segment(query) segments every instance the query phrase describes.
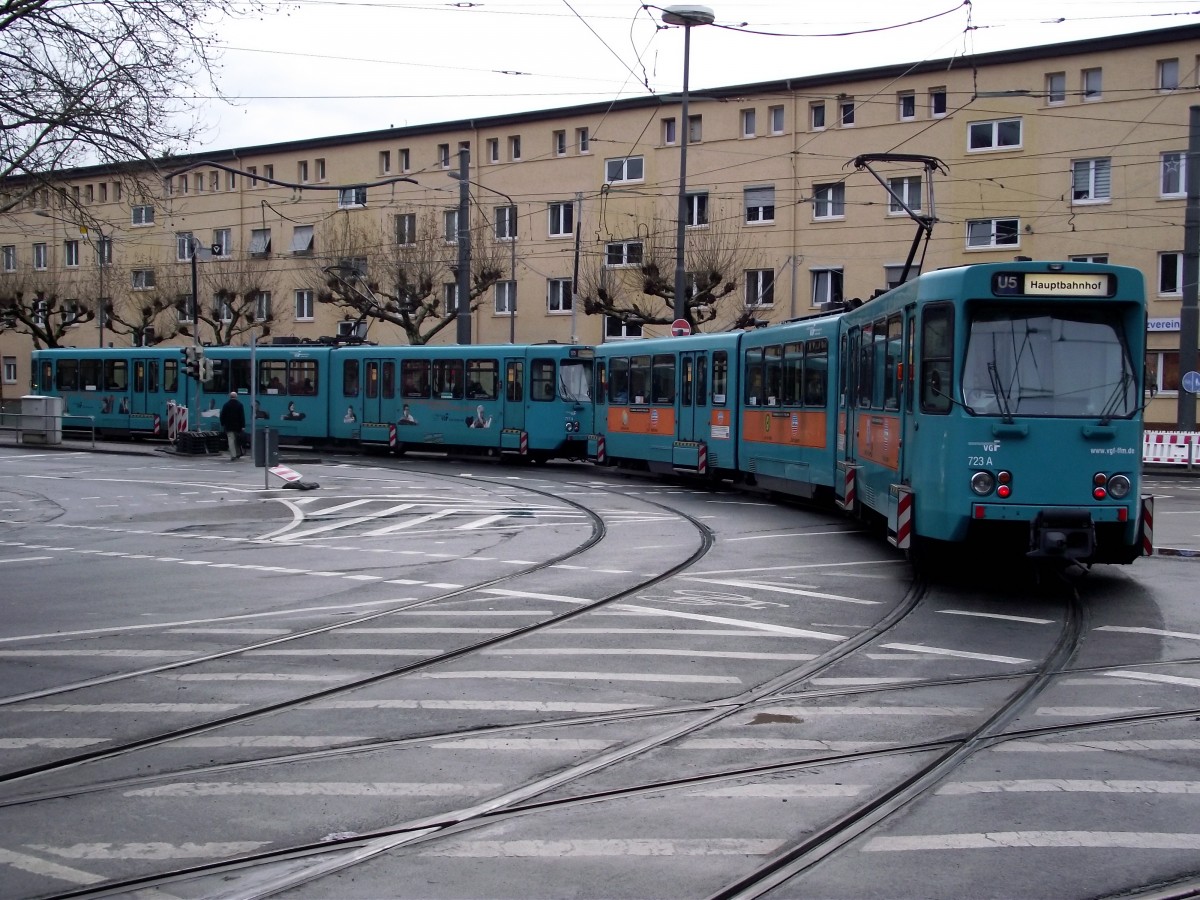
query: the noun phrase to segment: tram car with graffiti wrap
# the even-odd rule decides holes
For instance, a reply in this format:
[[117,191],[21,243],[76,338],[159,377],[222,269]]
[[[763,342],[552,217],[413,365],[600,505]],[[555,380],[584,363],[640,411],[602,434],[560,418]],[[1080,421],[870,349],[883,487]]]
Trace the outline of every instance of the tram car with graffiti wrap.
[[890,542],[914,555],[967,545],[1064,562],[1125,564],[1150,551],[1153,499],[1141,496],[1141,448],[1146,309],[1142,274],[1133,268],[1084,263],[1020,261],[968,266],[927,273],[859,305],[752,331],[607,344],[596,349],[596,428],[588,450],[595,462],[743,481],[784,495],[828,498],[849,512],[885,523]]
[[[560,344],[422,347],[337,346],[302,344],[204,348],[201,363],[192,358],[196,348],[56,349],[33,352],[33,391],[64,398],[64,427],[93,427],[102,434],[174,438],[177,431],[220,431],[219,410],[232,391],[241,397],[255,429],[273,428],[284,443],[345,443],[403,451],[412,449],[518,455],[534,461],[584,458],[591,424],[592,348]],[[188,369],[202,365],[206,377],[189,377]]]

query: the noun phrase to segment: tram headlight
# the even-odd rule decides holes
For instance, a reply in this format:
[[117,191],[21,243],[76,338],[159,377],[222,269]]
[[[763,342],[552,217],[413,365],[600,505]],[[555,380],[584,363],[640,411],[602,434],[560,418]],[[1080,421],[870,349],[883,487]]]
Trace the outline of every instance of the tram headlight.
[[985,471],[977,471],[971,476],[970,483],[971,488],[977,495],[984,496],[990,494],[995,486],[995,479],[991,472]]
[[1108,481],[1108,491],[1111,497],[1119,500],[1125,498],[1130,493],[1131,487],[1131,483],[1128,477],[1124,475],[1114,475]]

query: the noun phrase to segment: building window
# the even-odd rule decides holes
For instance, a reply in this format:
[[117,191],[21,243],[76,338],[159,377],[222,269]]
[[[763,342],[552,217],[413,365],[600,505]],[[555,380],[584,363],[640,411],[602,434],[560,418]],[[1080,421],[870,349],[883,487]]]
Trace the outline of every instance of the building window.
[[497,240],[517,240],[517,206],[497,206],[495,210],[495,222],[496,228],[495,235]]
[[897,93],[897,110],[898,118],[902,121],[914,120],[916,116],[916,100],[915,93],[910,91]]
[[297,225],[293,227],[293,236],[290,250],[293,255],[311,255],[313,251],[314,241],[314,225]]
[[399,156],[398,163],[401,172],[407,172],[411,171],[411,154],[409,148],[401,148],[398,152]]
[[[235,172],[231,171],[227,171],[225,181],[225,191],[233,191],[236,189],[237,181],[237,176]],[[101,188],[103,192],[105,186],[101,184]]]
[[844,97],[839,99],[839,117],[840,124],[844,127],[853,126],[855,122],[855,102],[853,98],[846,98]]
[[624,322],[618,317],[605,315],[604,320],[604,341],[634,339],[642,337],[643,327],[641,323]]
[[773,269],[754,269],[744,271],[746,288],[745,303],[747,307],[758,307],[773,306],[774,274]]
[[843,182],[833,184],[818,184],[814,185],[812,202],[814,218],[819,219],[838,218],[844,216],[845,189]]
[[666,118],[662,120],[662,141],[663,145],[673,145],[677,143],[676,118]]
[[1160,192],[1163,197],[1186,197],[1186,154],[1182,152],[1167,152],[1161,154],[1161,183]]
[[512,315],[515,308],[516,282],[508,279],[508,281],[500,281],[496,283],[494,310],[494,315]]
[[154,207],[151,205],[136,205],[131,207],[131,222],[133,226],[141,226],[152,225],[154,222]]
[[269,180],[274,178],[274,168],[272,164],[264,164],[263,166],[262,173],[264,178]]
[[690,115],[688,121],[689,130],[688,135],[689,143],[699,143],[702,139],[702,115]]
[[367,203],[367,191],[366,187],[353,187],[351,188],[344,188],[339,190],[339,209],[345,209],[364,208]]
[[1169,92],[1176,90],[1180,86],[1179,75],[1179,62],[1177,58],[1160,60],[1157,64],[1157,79],[1158,91]]
[[257,166],[247,166],[246,173],[251,180],[250,188],[258,188],[257,170]]
[[967,220],[967,248],[1015,247],[1019,245],[1019,220],[1015,218]]
[[511,161],[518,161],[522,158],[521,135],[514,135],[508,137],[509,156]]
[[1158,254],[1158,294],[1180,296],[1182,291],[1183,254],[1174,252],[1164,252]]
[[752,108],[741,110],[741,133],[743,138],[752,138],[756,136],[756,110]]
[[499,142],[499,138],[489,138],[486,143],[488,161],[493,164],[499,163],[500,159]]
[[309,183],[309,165],[308,161],[298,161],[297,166],[297,181],[301,184]]
[[97,265],[103,268],[111,267],[113,263],[113,243],[111,238],[102,238],[96,241]]
[[644,177],[644,161],[642,156],[631,156],[621,158],[605,160],[605,183],[616,183],[642,181]]
[[[900,285],[904,269],[904,265],[900,264],[884,265],[885,275],[885,285],[888,290],[892,289]],[[906,281],[910,281],[921,275],[921,268],[919,264],[914,264],[910,269]]]
[[550,203],[549,208],[549,217],[548,236],[553,237],[567,237],[572,235],[574,230],[573,220],[574,204],[570,203]]
[[685,199],[687,210],[686,223],[688,227],[700,227],[709,225],[708,208],[708,193],[704,192],[688,193]]
[[1082,85],[1083,99],[1086,101],[1101,99],[1102,95],[1102,68],[1083,69],[1082,76]]
[[437,150],[437,163],[443,168],[450,168],[450,149],[449,144],[443,144],[439,144]]
[[1109,254],[1085,254],[1083,255],[1073,255],[1069,256],[1069,260],[1075,262],[1081,262],[1101,264],[1107,264],[1109,261]]
[[311,289],[294,290],[294,315],[296,320],[301,321],[310,321],[315,318],[314,311],[314,293]]
[[929,89],[929,107],[931,117],[936,118],[944,117],[947,113],[948,109],[947,102],[947,90],[943,87]]
[[254,294],[254,317],[256,321],[262,322],[269,321],[272,316],[271,292],[267,291],[259,291]]
[[33,262],[33,269],[43,271],[48,268],[48,248],[46,243],[42,242],[32,244]]
[[1111,199],[1110,187],[1111,183],[1111,163],[1109,158],[1097,158],[1093,159],[1074,160],[1072,166],[1072,197],[1074,202],[1097,202]]
[[458,241],[458,209],[443,210],[443,217],[444,227],[443,238],[448,243],[456,244]]
[[268,255],[271,250],[271,233],[270,229],[253,229],[251,232],[251,238],[248,251],[251,256],[260,258]]
[[968,125],[968,151],[979,151],[1020,148],[1022,144],[1022,118],[1007,119],[973,122]]
[[640,265],[643,259],[643,243],[639,241],[619,241],[606,243],[605,262],[606,267],[616,267]]
[[812,130],[823,130],[826,126],[825,103],[823,100],[810,103],[809,110],[810,126]]
[[564,156],[567,152],[567,139],[565,130],[557,130],[553,132],[553,138],[552,142],[554,155],[559,156]]
[[1065,72],[1047,73],[1045,80],[1045,86],[1046,102],[1051,105],[1057,105],[1065,103],[1066,97],[1066,76]]
[[70,268],[78,267],[80,264],[80,259],[79,242],[75,240],[68,240],[64,242],[64,251],[63,256],[64,266]]
[[219,258],[227,258],[231,256],[231,248],[232,244],[231,229],[215,229],[212,233],[213,236],[212,245],[216,252],[213,254]]
[[216,293],[213,298],[213,311],[222,323],[229,323],[233,321],[233,311],[230,301]]
[[773,186],[748,187],[744,191],[745,223],[760,223],[773,222],[775,218],[775,190]]
[[153,269],[135,269],[131,271],[131,288],[136,291],[153,289],[156,283],[155,278],[155,274]]
[[770,131],[771,135],[780,135],[784,133],[785,127],[785,110],[784,106],[771,106],[768,110]]
[[417,237],[416,230],[417,226],[415,213],[407,213],[395,215],[395,225],[396,243],[400,245],[404,245],[408,246],[415,245]]
[[314,160],[315,171],[314,173],[316,182],[326,182],[326,160],[323,158],[318,158]]
[[548,304],[547,309],[549,313],[561,313],[570,312],[572,308],[572,278],[550,278],[548,282]]
[[922,197],[922,181],[921,176],[904,176],[888,179],[889,194],[889,214],[907,214],[907,210],[917,211],[921,209]]
[[176,260],[179,262],[186,262],[191,260],[194,252],[194,248],[195,240],[192,232],[176,232]]
[[582,154],[586,154],[590,152],[590,136],[589,129],[585,127],[576,128],[576,144],[578,153]]
[[1154,393],[1177,396],[1180,388],[1179,350],[1161,351],[1151,351],[1146,352],[1145,360],[1147,388]]
[[829,267],[811,269],[812,299],[812,307],[818,307],[826,303],[840,302],[843,297],[843,271],[841,267]]
[[446,315],[455,314],[458,310],[458,286],[456,282],[445,282],[443,285],[443,298],[444,310]]
[[3,358],[3,382],[6,384],[15,384],[17,381],[17,362],[16,357],[7,356]]
[[4,245],[0,250],[0,259],[2,259],[2,267],[4,272],[15,272],[17,267],[16,256],[16,249],[15,245]]

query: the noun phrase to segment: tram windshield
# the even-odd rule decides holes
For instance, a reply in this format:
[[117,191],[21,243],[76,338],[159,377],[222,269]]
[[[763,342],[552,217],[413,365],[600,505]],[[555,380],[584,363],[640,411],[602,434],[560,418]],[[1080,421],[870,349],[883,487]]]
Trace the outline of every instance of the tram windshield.
[[1119,311],[1070,308],[1023,310],[983,308],[975,312],[970,323],[962,381],[963,401],[969,413],[984,416],[1044,416],[1113,419],[1131,416],[1137,411],[1137,380],[1129,355]]
[[561,399],[580,403],[591,402],[592,360],[565,360],[560,363],[559,370],[559,392]]

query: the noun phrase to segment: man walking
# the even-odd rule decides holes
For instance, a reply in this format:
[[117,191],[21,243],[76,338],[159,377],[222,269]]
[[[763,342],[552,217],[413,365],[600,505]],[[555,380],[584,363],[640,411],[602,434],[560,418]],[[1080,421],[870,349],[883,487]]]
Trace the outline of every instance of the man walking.
[[220,424],[226,433],[231,461],[239,459],[242,455],[240,444],[240,436],[246,424],[244,407],[238,398],[238,393],[235,391],[230,393],[229,399],[223,406],[220,413]]

